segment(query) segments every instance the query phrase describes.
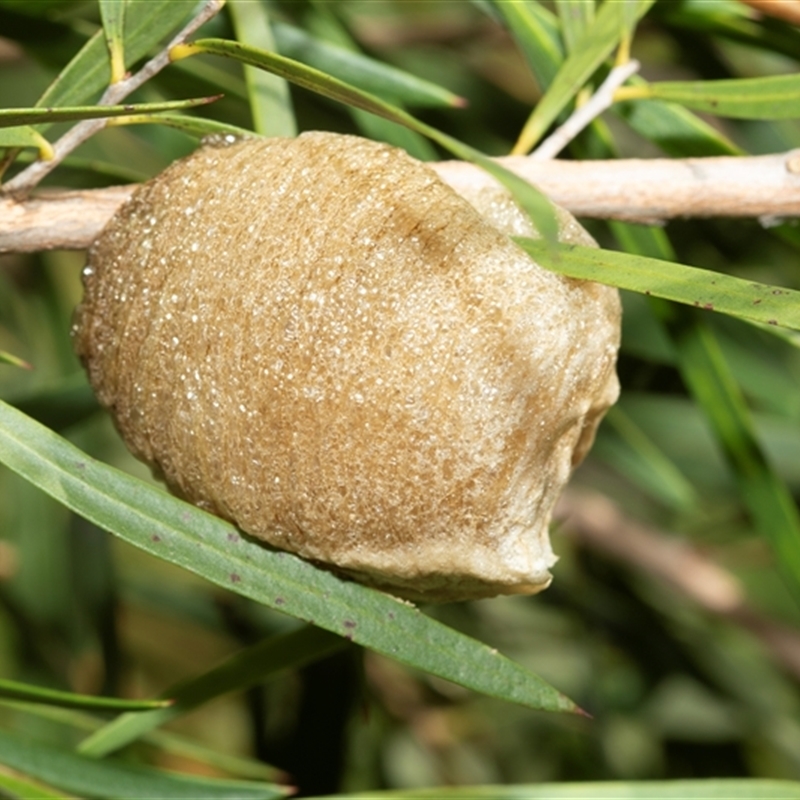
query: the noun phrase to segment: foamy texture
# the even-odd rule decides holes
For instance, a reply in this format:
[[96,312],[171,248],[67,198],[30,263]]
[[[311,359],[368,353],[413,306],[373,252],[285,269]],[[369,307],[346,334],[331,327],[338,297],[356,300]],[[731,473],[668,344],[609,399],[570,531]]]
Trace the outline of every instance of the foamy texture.
[[410,598],[440,600],[537,591],[548,585],[554,557],[547,537],[551,509],[573,466],[589,447],[598,421],[619,391],[614,370],[621,314],[615,289],[566,279],[541,269],[502,233],[531,233],[526,219],[500,190],[469,199],[495,224],[491,224],[428,169],[399,150],[355,137],[310,132],[295,139],[246,140],[227,147],[206,146],[139,189],[106,228],[90,254],[76,327],[76,345],[101,402],[109,408],[124,439],[179,495],[234,522],[256,537]]

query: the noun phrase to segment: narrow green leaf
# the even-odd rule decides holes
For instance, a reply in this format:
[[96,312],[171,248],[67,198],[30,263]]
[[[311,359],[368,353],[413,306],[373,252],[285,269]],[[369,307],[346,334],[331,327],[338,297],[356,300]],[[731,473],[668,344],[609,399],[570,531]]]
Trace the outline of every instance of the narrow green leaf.
[[[281,78],[245,64],[244,70],[254,130],[261,135],[293,137],[298,133],[287,82]],[[232,20],[236,38],[241,43],[267,50],[275,50],[275,44],[265,3],[252,0],[230,0],[227,6]]]
[[337,634],[417,668],[485,694],[540,709],[556,711],[577,711],[573,703],[538,677],[493,650],[421,614],[416,608],[375,590],[339,578],[289,553],[272,551],[242,536],[234,526],[149,485],[91,458],[70,443],[4,403],[0,402],[0,461],[75,512],[155,556],[187,568],[218,585]]
[[183,132],[197,138],[202,138],[210,135],[231,136],[238,138],[253,137],[259,135],[252,131],[230,124],[211,119],[179,114],[163,113],[159,114],[138,114],[116,118],[111,124],[115,126],[120,125],[153,124],[163,125]]
[[110,83],[116,83],[124,79],[126,74],[124,52],[124,29],[127,0],[99,0],[99,7],[106,43],[110,58]]
[[35,783],[18,776],[12,776],[0,772],[0,795],[11,800],[70,800],[70,796],[59,793],[49,787],[37,782]]
[[748,79],[731,79],[710,81],[662,82],[620,88],[615,94],[615,100],[653,99],[677,103],[681,105],[718,116],[749,119],[791,119],[800,117],[800,75],[792,74]]
[[606,419],[607,423],[617,436],[613,439],[607,435],[599,438],[595,446],[597,455],[603,458],[657,499],[676,509],[687,510],[697,502],[697,494],[693,486],[678,468],[651,439],[644,430],[619,407],[610,409]]
[[398,790],[361,794],[337,795],[338,800],[452,800],[796,800],[800,799],[800,782],[784,780],[754,779],[707,779],[701,780],[583,782],[579,783],[545,783],[521,785],[472,786]]
[[[703,411],[734,474],[743,500],[760,532],[772,543],[780,565],[788,574],[790,585],[800,586],[800,513],[784,482],[767,461],[757,437],[749,410],[713,333],[693,312],[660,303],[654,307],[675,343],[674,351],[684,380]],[[664,231],[643,229],[616,223],[615,233],[632,249],[669,258],[675,257],[670,243]]]
[[781,53],[795,60],[800,49],[800,31],[794,26],[764,17],[760,20],[754,18],[752,12],[744,3],[718,0],[710,0],[710,2],[660,3],[656,7],[662,20],[671,28],[700,32],[708,37],[723,38],[777,54]]
[[173,705],[143,714],[124,714],[91,735],[80,744],[78,752],[95,757],[103,756],[120,748],[150,731],[227,692],[244,690],[276,676],[286,669],[298,668],[341,649],[345,644],[345,640],[319,628],[306,626],[297,631],[267,639],[242,651],[210,671],[166,689],[163,696],[174,699]]
[[114,117],[142,113],[153,113],[186,109],[208,104],[217,100],[218,96],[177,101],[103,106],[83,106],[50,108],[18,108],[0,109],[0,128],[32,124],[61,122]]
[[575,52],[579,41],[585,35],[587,30],[594,22],[596,11],[596,5],[594,0],[556,0],[556,6],[561,24],[564,40],[569,53]]
[[495,6],[500,13],[523,54],[535,77],[541,92],[544,93],[554,80],[564,59],[564,53],[559,34],[558,19],[537,2],[514,2],[495,2]]
[[[59,166],[61,173],[67,168],[87,175],[100,176],[121,183],[134,183],[146,181],[151,175],[121,163],[96,159],[77,157],[71,155],[64,159]],[[22,163],[31,163],[35,160],[30,153],[21,152],[16,160]]]
[[463,107],[466,103],[465,99],[437,84],[357,52],[316,39],[301,29],[287,24],[274,22],[273,30],[278,51],[284,56],[307,64],[321,71],[364,90],[395,102],[418,107]]
[[184,776],[108,760],[101,761],[35,742],[25,737],[0,731],[0,763],[33,778],[82,798],[97,798],[101,800],[232,800],[270,800],[286,796],[287,792],[268,784],[229,780],[215,780]]
[[91,696],[53,690],[5,679],[0,679],[0,699],[11,699],[34,703],[40,703],[69,708],[92,710],[105,710],[123,712],[151,711],[155,709],[161,709],[171,704],[172,700],[145,700],[141,701]]
[[740,390],[731,373],[712,331],[701,320],[681,315],[675,316],[666,314],[667,325],[675,339],[682,376],[707,417],[736,479],[743,502],[749,511],[757,528],[771,543],[778,565],[782,569],[795,593],[800,597],[800,513],[789,490],[768,462],[757,439],[750,414]]
[[[142,735],[141,741],[168,754],[173,754],[212,766],[238,778],[275,782],[285,777],[283,771],[262,761],[226,753],[181,735],[160,730],[152,730]],[[36,705],[6,700],[2,704],[23,713],[73,728],[78,731],[92,732],[102,727],[106,721],[84,712],[49,706]]]
[[[727,155],[742,155],[744,151],[718,130],[682,106],[655,100],[644,102],[631,102],[615,103],[612,109],[638,133],[661,148],[668,155],[679,158]],[[639,86],[645,83],[639,76],[633,76],[628,82],[633,86]]]
[[0,350],[0,363],[9,364],[24,369],[29,370],[33,369],[32,365],[20,358],[8,352]]
[[654,0],[637,0],[631,5],[627,2],[606,2],[600,7],[593,24],[580,39],[575,50],[566,60],[545,94],[526,123],[512,152],[516,154],[524,154],[530,151],[580,89],[615,48],[627,31],[626,24],[632,10],[637,20],[648,11]]
[[800,291],[745,280],[724,274],[658,259],[574,245],[552,244],[548,246],[538,240],[514,237],[515,241],[544,268],[575,278],[594,281],[684,304],[759,322],[800,330]]
[[[72,106],[81,105],[92,99],[106,87],[110,80],[110,68],[103,30],[99,30],[74,57],[42,95],[36,107]],[[130,67],[189,18],[196,7],[196,0],[148,0],[144,2],[129,3],[125,17],[125,53],[126,67]]]
[[49,141],[33,128],[27,125],[23,125],[5,128],[0,128],[0,148],[36,148],[39,152],[39,158],[43,160],[49,160],[53,158],[54,154],[52,146]]
[[220,55],[267,70],[309,90],[407,127],[433,140],[460,158],[476,164],[491,174],[512,193],[515,200],[531,218],[535,226],[546,241],[556,241],[558,228],[555,211],[549,199],[533,186],[473,148],[422,122],[403,110],[369,93],[306,65],[279,55],[224,39],[203,39],[172,48],[170,56],[174,61],[202,53]]

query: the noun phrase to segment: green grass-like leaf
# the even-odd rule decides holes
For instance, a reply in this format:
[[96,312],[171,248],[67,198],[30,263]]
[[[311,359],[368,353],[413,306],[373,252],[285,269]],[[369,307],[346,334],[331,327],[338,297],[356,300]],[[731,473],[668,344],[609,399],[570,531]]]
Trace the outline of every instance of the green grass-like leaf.
[[0,364],[6,364],[28,370],[32,369],[32,365],[15,355],[6,351],[0,350]]
[[150,114],[165,111],[176,111],[208,104],[217,100],[218,96],[177,101],[101,106],[87,106],[34,108],[18,108],[0,109],[0,128],[45,123],[63,122],[116,117],[135,114]]
[[99,7],[106,43],[110,58],[110,83],[116,83],[124,79],[125,75],[124,38],[124,28],[126,11],[128,4],[128,0],[99,0]]
[[100,697],[85,695],[53,690],[9,680],[0,679],[0,699],[10,699],[23,701],[31,703],[40,703],[62,707],[89,710],[105,710],[123,712],[150,711],[163,708],[172,704],[172,700],[146,700],[142,701]]
[[680,470],[637,423],[618,406],[614,406],[607,414],[606,423],[617,436],[601,435],[595,445],[594,453],[607,461],[657,499],[677,509],[688,510],[698,501],[697,491]]
[[[99,29],[72,59],[43,94],[37,103],[37,107],[74,106],[84,104],[104,89],[110,81],[111,75],[104,32]],[[148,0],[144,2],[130,3],[125,13],[125,55],[126,67],[132,66],[189,17],[198,4],[193,0]]]
[[[250,66],[245,66],[244,71],[254,131],[265,136],[280,136],[291,137],[297,135],[297,127],[287,82],[281,78]],[[227,7],[232,20],[237,40],[244,44],[267,50],[275,50],[275,44],[265,3],[251,2],[247,0],[230,0]]]
[[8,405],[0,401],[0,461],[75,512],[155,556],[187,568],[218,585],[323,628],[417,668],[485,694],[543,710],[577,711],[575,704],[539,678],[488,647],[425,616],[415,608],[378,591],[343,580],[288,553],[272,551],[243,537],[235,527],[151,486],[91,458],[65,440]]
[[538,3],[499,2],[494,4],[500,13],[526,59],[543,93],[555,78],[564,59],[563,47],[559,33],[558,20],[554,15]]
[[745,280],[724,274],[654,258],[572,245],[554,244],[546,245],[540,241],[521,237],[512,238],[544,268],[574,278],[590,280],[704,309],[759,322],[800,330],[800,291]]
[[768,462],[757,439],[751,417],[740,390],[727,365],[712,331],[700,321],[673,318],[668,324],[675,338],[681,372],[692,393],[704,411],[733,472],[744,504],[750,512],[756,527],[771,543],[778,564],[794,589],[796,596],[800,597],[800,513],[789,490]]
[[276,676],[287,669],[300,667],[331,654],[346,645],[343,639],[319,628],[307,626],[297,631],[267,639],[244,650],[212,670],[167,689],[163,694],[175,701],[170,706],[151,711],[145,715],[126,713],[94,733],[80,744],[79,752],[96,757],[105,755],[120,748],[144,734],[195,708],[227,692],[243,690]]
[[[654,100],[646,102],[633,102],[617,103],[611,108],[638,133],[661,148],[666,154],[677,158],[730,155],[742,155],[744,151],[718,130],[681,105]],[[629,82],[634,87],[644,85],[643,79],[633,75]]]
[[[593,24],[575,46],[575,50],[565,61],[545,94],[526,123],[512,152],[516,154],[525,154],[531,150],[569,102],[614,49],[626,33],[626,24],[631,13],[628,2],[612,2],[603,4],[597,13]],[[637,20],[647,12],[655,0],[636,0],[631,6]]]
[[671,102],[718,116],[748,119],[791,119],[800,117],[800,75],[791,74],[749,79],[732,79],[709,81],[661,82],[620,88],[614,96],[619,100],[642,99],[653,99]]
[[595,0],[554,0],[561,24],[563,38],[567,49],[570,53],[575,52],[581,39],[585,34],[587,30],[594,22],[596,11],[596,5]]
[[[279,781],[285,776],[282,771],[271,765],[253,758],[231,754],[182,735],[162,730],[155,729],[149,731],[141,736],[141,741],[167,754],[187,758],[202,764],[206,764],[237,778],[275,782]],[[14,701],[3,701],[3,705],[12,708],[17,712],[68,727],[78,732],[93,732],[99,730],[106,721],[86,712],[56,707],[22,703]]]
[[367,91],[395,102],[417,107],[463,107],[466,101],[451,91],[430,81],[357,52],[319,40],[299,28],[276,21],[273,28],[277,49],[284,56],[307,64],[323,72]]
[[0,789],[4,797],[8,797],[14,800],[71,800],[70,796],[62,794],[40,783],[27,780],[18,776],[11,776],[0,772]]
[[207,118],[178,114],[161,113],[163,114],[139,114],[117,118],[110,124],[117,125],[156,124],[166,126],[183,132],[197,138],[201,138],[211,135],[223,136],[230,135],[240,138],[260,136],[255,132],[234,125]]
[[[674,350],[683,379],[703,412],[733,473],[744,504],[750,512],[756,527],[772,544],[779,566],[795,589],[800,588],[800,513],[786,485],[768,461],[758,440],[752,417],[714,334],[693,311],[658,304],[655,309],[674,341]],[[664,232],[641,229],[630,235],[628,226],[617,226],[617,233],[631,250],[672,258],[675,254]]]
[[35,742],[22,736],[0,731],[0,763],[33,778],[82,798],[97,798],[101,800],[233,800],[271,800],[286,796],[287,792],[271,784],[229,780],[215,780],[184,776],[108,760],[101,761]]
[[432,789],[418,789],[338,795],[339,800],[463,800],[797,800],[800,796],[800,782],[785,780],[737,779],[709,779],[703,780],[651,781],[619,781],[568,783],[547,783],[507,786],[485,786],[443,787]]

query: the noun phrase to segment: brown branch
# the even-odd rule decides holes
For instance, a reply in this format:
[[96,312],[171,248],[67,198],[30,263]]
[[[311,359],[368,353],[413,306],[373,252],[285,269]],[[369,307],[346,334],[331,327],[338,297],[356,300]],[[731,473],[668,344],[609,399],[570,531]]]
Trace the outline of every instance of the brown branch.
[[[679,217],[757,217],[766,223],[786,217],[800,216],[800,149],[789,153],[752,157],[718,157],[712,158],[592,161],[536,160],[524,156],[499,158],[499,162],[540,187],[553,200],[579,217],[609,218],[648,223]],[[135,186],[44,195],[21,203],[0,196],[0,252],[30,252],[57,248],[86,249],[122,202],[130,196]],[[457,191],[470,192],[494,185],[494,180],[485,171],[465,162],[446,161],[430,165]]]
[[88,247],[122,203],[130,197],[136,186],[109,187],[110,188],[47,194],[22,202],[0,196],[0,253],[17,252],[17,253],[56,249],[84,249]]
[[734,575],[699,552],[686,540],[650,528],[626,518],[609,499],[597,493],[568,490],[559,503],[556,514],[563,522],[563,532],[576,542],[599,552],[669,586],[708,612],[746,629],[759,639],[774,659],[796,678],[800,680],[800,631],[771,619],[752,608],[747,602],[742,585]]
[[[537,186],[555,202],[579,217],[616,219],[634,222],[655,223],[677,217],[757,217],[766,222],[784,217],[800,216],[800,149],[783,154],[749,157],[722,157],[675,159],[626,159],[602,161],[539,161],[523,156],[511,156],[498,159],[500,163]],[[442,162],[434,166],[441,177],[457,191],[492,184],[493,180],[488,174],[465,162]]]

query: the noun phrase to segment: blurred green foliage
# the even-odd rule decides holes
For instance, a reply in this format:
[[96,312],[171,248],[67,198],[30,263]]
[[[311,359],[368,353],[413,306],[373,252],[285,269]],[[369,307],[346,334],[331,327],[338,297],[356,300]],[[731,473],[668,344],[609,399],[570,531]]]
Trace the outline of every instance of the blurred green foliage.
[[[793,562],[798,553],[796,500],[800,495],[800,352],[796,338],[720,315],[655,305],[642,295],[623,292],[625,312],[619,371],[624,393],[572,485],[604,494],[630,519],[661,532],[661,540],[684,539],[737,578],[746,591],[749,614],[711,614],[680,589],[575,537],[553,531],[558,563],[552,588],[533,598],[513,597],[431,608],[425,613],[511,656],[574,700],[594,718],[542,713],[479,695],[351,644],[323,659],[210,700],[124,749],[116,766],[171,768],[198,775],[295,784],[304,795],[422,787],[689,778],[764,778],[800,781],[800,613]],[[5,468],[0,469],[0,675],[51,689],[125,697],[149,697],[209,672],[225,659],[274,635],[298,636],[299,623],[110,537]],[[270,33],[282,53],[355,83],[360,74],[384,100],[406,106],[422,121],[490,155],[509,153],[535,106],[594,25],[594,3],[390,2],[236,2],[201,28],[201,34],[269,48]],[[0,395],[92,455],[148,481],[145,469],[131,458],[93,399],[69,343],[70,316],[80,297],[80,252],[0,256],[0,350],[34,366],[29,372],[0,359]],[[637,5],[627,16],[647,10],[633,34],[632,49],[648,82],[797,76],[800,30],[734,1],[676,0]],[[423,160],[446,155],[419,134],[211,56],[199,56],[173,64],[135,93],[130,102],[163,102],[223,93],[225,98],[201,111],[203,117],[265,133],[317,129],[351,132],[396,143]],[[800,146],[799,120],[700,118],[680,106],[631,100],[613,108],[570,145],[570,157],[646,157],[778,152]],[[749,280],[799,289],[800,234],[793,219],[767,228],[755,219],[673,221],[660,230],[594,221],[586,225],[603,246],[707,268]],[[0,108],[31,107],[93,35],[105,48],[99,5],[81,0],[0,0]],[[106,128],[83,145],[44,182],[49,187],[96,187],[150,177],[197,146],[195,136],[159,124]],[[26,773],[25,762],[12,760],[16,741],[69,750],[108,719],[76,711],[0,701],[1,763]],[[173,4],[168,30],[145,26],[125,55],[140,64],[192,11],[193,3]],[[95,102],[105,84],[94,81],[87,96],[67,95],[57,105]],[[26,797],[22,790],[0,769],[0,794]],[[602,51],[594,85],[609,71],[603,59],[624,34],[617,30],[612,46]],[[35,151],[25,150],[4,177],[16,175]],[[252,796],[207,784],[208,796]],[[286,115],[269,125],[274,93]],[[98,48],[98,69],[107,81],[108,54]],[[81,796],[87,787],[65,783],[58,788]],[[43,131],[51,141],[66,128],[61,124]],[[699,797],[696,784],[673,795]]]

